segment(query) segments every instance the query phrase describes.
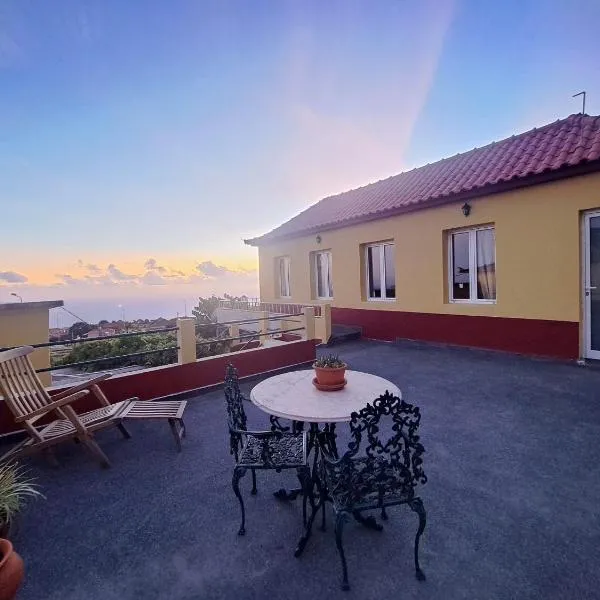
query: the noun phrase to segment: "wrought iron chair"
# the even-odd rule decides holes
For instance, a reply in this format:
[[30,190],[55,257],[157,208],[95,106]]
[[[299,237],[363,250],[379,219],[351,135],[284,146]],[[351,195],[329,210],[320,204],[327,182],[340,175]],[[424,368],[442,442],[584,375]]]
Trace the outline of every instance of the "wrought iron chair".
[[252,495],[257,495],[256,478],[256,470],[274,470],[278,472],[289,469],[295,469],[303,491],[303,522],[306,526],[307,499],[311,501],[314,510],[311,475],[307,460],[307,444],[306,433],[302,431],[290,432],[288,427],[282,426],[276,417],[271,417],[271,431],[247,431],[247,419],[243,404],[245,399],[240,390],[237,371],[231,364],[226,367],[226,373],[224,389],[226,401],[230,439],[230,451],[236,461],[232,481],[233,490],[240,503],[242,519],[238,535],[245,535],[245,508],[239,485],[240,480],[249,469],[252,474]]
[[[342,533],[345,520],[352,515],[360,522],[374,529],[383,529],[372,516],[365,518],[361,512],[380,509],[382,519],[387,520],[386,507],[403,504],[407,504],[419,516],[419,524],[414,543],[414,557],[417,580],[425,580],[425,576],[419,565],[419,542],[426,525],[426,513],[422,500],[415,493],[417,485],[426,483],[427,479],[422,467],[424,448],[419,439],[418,430],[421,418],[420,409],[387,392],[357,413],[353,413],[350,423],[351,440],[345,454],[338,460],[335,449],[331,445],[331,437],[325,433],[319,433],[319,441],[322,458],[320,464],[321,483],[327,494],[320,494],[319,504],[313,512],[308,527],[310,527],[319,508],[325,509],[323,503],[326,498],[332,501],[335,515],[335,529],[336,543],[342,563],[342,590],[348,590],[349,586],[346,560],[342,543]],[[380,438],[382,417],[391,417],[391,436],[386,440]],[[358,456],[364,432],[366,436],[364,455]]]

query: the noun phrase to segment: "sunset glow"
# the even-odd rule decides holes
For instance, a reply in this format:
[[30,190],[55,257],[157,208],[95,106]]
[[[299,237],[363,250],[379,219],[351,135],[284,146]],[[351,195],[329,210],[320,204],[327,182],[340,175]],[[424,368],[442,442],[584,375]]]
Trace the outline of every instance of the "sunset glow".
[[175,303],[209,293],[258,294],[257,253],[242,241],[266,232],[322,198],[579,111],[581,104],[570,96],[584,87],[588,93],[588,112],[598,112],[600,81],[596,73],[598,3],[582,3],[576,14],[565,3],[481,3],[458,0],[351,5],[347,3],[126,3],[108,0],[97,5],[41,3],[34,11],[18,0],[5,2],[0,25],[0,152],[2,227],[0,234],[0,302],[14,301],[13,292],[31,300],[61,298],[69,303],[106,301],[107,310],[125,300],[171,297]]

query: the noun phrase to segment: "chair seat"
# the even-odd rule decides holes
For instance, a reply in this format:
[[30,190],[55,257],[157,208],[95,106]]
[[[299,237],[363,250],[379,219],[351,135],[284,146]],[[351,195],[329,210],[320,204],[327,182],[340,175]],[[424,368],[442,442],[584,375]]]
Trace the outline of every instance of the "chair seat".
[[326,465],[326,474],[328,489],[336,510],[362,510],[397,504],[406,503],[414,497],[413,486],[406,482],[406,476],[410,476],[401,465],[394,465],[382,458],[372,458],[363,457],[351,459],[351,466],[343,463]]
[[[77,415],[79,419],[90,431],[96,429],[98,425],[118,419],[120,419],[120,415],[123,410],[132,401],[126,400]],[[75,433],[76,429],[69,419],[57,419],[45,427],[39,432],[44,440],[58,437],[67,436]]]
[[306,436],[305,432],[278,434],[274,432],[272,436],[264,437],[256,437],[249,431],[246,435],[246,441],[240,455],[238,466],[244,466],[260,468],[292,468],[306,465]]

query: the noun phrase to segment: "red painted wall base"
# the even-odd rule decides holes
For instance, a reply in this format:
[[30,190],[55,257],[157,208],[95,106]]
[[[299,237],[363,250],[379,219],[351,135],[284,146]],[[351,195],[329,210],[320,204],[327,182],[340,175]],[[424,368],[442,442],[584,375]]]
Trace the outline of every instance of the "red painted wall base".
[[363,309],[332,308],[332,323],[362,327],[363,336],[367,338],[393,341],[400,338],[468,346],[563,359],[577,359],[579,355],[579,324],[575,322],[493,317],[404,312]]
[[[240,377],[245,377],[313,361],[316,356],[315,340],[304,340],[271,347],[254,349],[202,359],[193,363],[160,367],[115,376],[101,383],[100,387],[112,403],[134,397],[144,400],[149,400],[223,383],[226,365],[231,363],[237,368]],[[23,427],[15,425],[12,415],[3,400],[0,404],[0,434],[18,430]],[[94,397],[84,397],[73,405],[78,413],[100,407]],[[51,390],[56,393],[65,388]]]

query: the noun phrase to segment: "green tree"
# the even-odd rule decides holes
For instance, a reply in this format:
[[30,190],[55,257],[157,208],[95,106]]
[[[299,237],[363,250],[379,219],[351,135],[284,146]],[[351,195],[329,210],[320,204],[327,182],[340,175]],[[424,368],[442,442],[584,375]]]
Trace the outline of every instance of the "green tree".
[[86,334],[94,328],[88,323],[82,321],[78,321],[73,324],[69,329],[69,334],[72,340],[73,339],[79,338]]
[[217,336],[216,314],[216,310],[219,306],[220,298],[214,295],[208,298],[199,297],[198,305],[192,309],[192,314],[196,320],[197,330],[202,338],[213,338]]
[[197,344],[197,350],[196,354],[198,358],[217,355],[230,352],[231,342],[220,339],[228,336],[229,329],[225,326],[219,326],[217,322],[216,311],[219,305],[221,299],[214,295],[209,298],[200,297],[197,306],[192,309],[192,313],[196,320],[197,330],[196,340]]

